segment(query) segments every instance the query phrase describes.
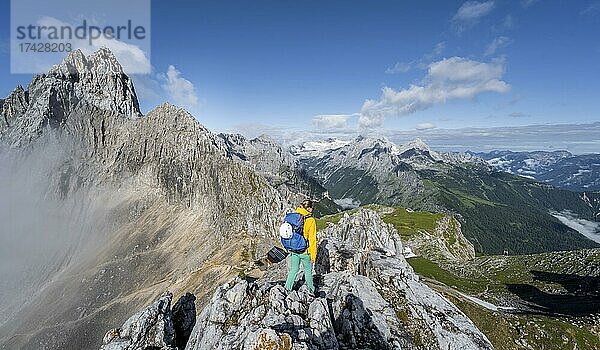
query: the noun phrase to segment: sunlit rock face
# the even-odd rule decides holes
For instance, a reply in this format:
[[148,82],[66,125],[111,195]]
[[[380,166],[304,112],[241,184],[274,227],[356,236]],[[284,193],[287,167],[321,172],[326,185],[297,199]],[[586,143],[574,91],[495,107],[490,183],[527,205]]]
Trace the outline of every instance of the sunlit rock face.
[[360,209],[355,215],[342,217],[338,225],[331,225],[319,235],[320,242],[315,270],[318,275],[318,295],[312,295],[299,280],[295,290],[287,292],[283,286],[286,271],[285,266],[275,266],[260,280],[234,279],[218,288],[208,305],[201,312],[186,348],[188,350],[213,349],[260,349],[269,346],[284,349],[340,349],[349,348],[372,349],[492,349],[490,342],[461,311],[446,299],[421,282],[401,254],[402,246],[399,235],[392,226],[384,223],[374,211]]

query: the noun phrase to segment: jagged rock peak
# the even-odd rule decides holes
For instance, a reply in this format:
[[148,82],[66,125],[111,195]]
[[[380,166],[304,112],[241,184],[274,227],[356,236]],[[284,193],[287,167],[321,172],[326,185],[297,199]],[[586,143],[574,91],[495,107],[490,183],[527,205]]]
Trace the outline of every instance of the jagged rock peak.
[[[49,71],[44,80],[39,83],[50,85],[44,88],[58,87],[55,85],[62,85],[60,89],[67,90],[64,95],[74,94],[77,99],[82,99],[91,104],[102,109],[116,112],[127,117],[134,118],[141,116],[138,99],[131,79],[125,74],[121,65],[111,51],[104,47],[86,57],[80,49],[69,53],[62,63],[53,66]],[[49,83],[47,79],[55,79]],[[33,84],[38,81],[34,79]]]
[[273,147],[280,147],[279,143],[274,139],[270,136],[266,134],[262,134],[258,136],[249,141],[255,143],[261,143],[272,146]]
[[82,75],[90,73],[92,71],[98,74],[119,75],[124,74],[123,68],[114,55],[108,48],[103,47],[86,57],[80,49],[75,50],[69,53],[65,58],[62,63],[55,65],[49,70],[48,74],[60,74],[65,75],[72,74]]
[[346,154],[359,154],[360,159],[361,158],[366,155],[370,155],[376,158],[381,155],[392,156],[399,155],[400,151],[398,146],[385,137],[360,136],[355,139],[355,142],[350,143],[339,150],[346,150]]
[[430,146],[426,144],[423,140],[419,138],[415,138],[415,139],[402,145],[401,148],[405,150],[408,149],[416,149],[424,151],[431,152]]
[[16,117],[21,114],[27,109],[28,103],[28,95],[21,85],[17,85],[13,91],[9,95],[4,101],[3,99],[0,108],[0,132],[11,125]]
[[345,213],[337,225],[326,228],[323,235],[334,236],[352,246],[366,251],[375,249],[384,252],[389,255],[401,255],[403,250],[400,236],[391,224],[386,224],[381,221],[380,217],[375,211],[370,210],[361,209],[351,216]]
[[147,113],[147,119],[158,118],[166,126],[184,126],[198,128],[203,131],[210,132],[207,128],[200,123],[194,116],[185,109],[167,102],[163,102]]
[[45,129],[52,128],[64,129],[68,125],[79,129],[77,125],[89,125],[90,111],[95,108],[120,118],[129,119],[139,119],[142,115],[137,97],[132,81],[123,71],[121,66],[109,49],[103,48],[87,57],[79,50],[69,53],[61,63],[54,66],[47,73],[34,76],[26,91],[19,87],[3,102],[0,120],[0,134],[2,143],[15,147],[24,147],[40,137]]
[[102,74],[123,74],[124,72],[122,66],[112,52],[107,48],[103,47],[88,56],[88,61],[89,65],[92,69],[96,69],[97,73]]
[[62,63],[52,66],[48,73],[49,74],[56,74],[69,75],[67,74],[78,75],[83,74],[89,70],[88,62],[85,56],[81,50],[77,49],[77,50],[70,52],[65,58]]

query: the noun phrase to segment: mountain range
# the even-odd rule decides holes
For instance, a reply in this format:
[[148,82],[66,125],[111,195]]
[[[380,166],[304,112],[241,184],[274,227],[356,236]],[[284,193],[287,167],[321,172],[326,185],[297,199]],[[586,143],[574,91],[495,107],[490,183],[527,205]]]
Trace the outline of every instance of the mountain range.
[[442,153],[431,150],[425,143],[418,139],[404,145],[397,145],[384,138],[371,138],[359,137],[348,142],[333,139],[292,147],[291,152],[297,157],[299,166],[321,182],[335,202],[349,206],[375,203],[396,206],[402,206],[418,210],[439,211],[455,214],[462,223],[465,236],[471,241],[479,254],[501,254],[507,250],[512,254],[523,254],[598,247],[598,243],[590,240],[575,230],[561,223],[552,213],[567,211],[580,219],[596,221],[600,210],[600,196],[597,191],[573,192],[495,169],[481,158],[467,153]]
[[[382,138],[331,139],[284,148],[266,136],[250,139],[238,134],[214,134],[183,109],[166,103],[145,114],[141,113],[134,86],[108,48],[87,56],[76,50],[46,74],[35,76],[26,88],[19,86],[5,99],[0,100],[0,215],[2,244],[0,258],[0,349],[176,349],[281,348],[285,349],[340,348],[490,349],[503,344],[489,338],[458,305],[471,300],[424,280],[423,258],[459,275],[456,266],[470,267],[476,255],[548,253],[553,255],[558,251],[595,252],[600,245],[556,218],[558,212],[590,223],[598,220],[600,193],[591,191],[575,192],[497,170],[479,155],[435,152],[419,139],[401,146]],[[299,279],[299,289],[287,294],[280,285],[286,271],[285,261],[268,267],[259,262],[278,241],[277,228],[284,214],[304,198],[315,198],[320,235],[316,270],[322,294],[310,295]]]
[[547,183],[557,187],[579,192],[588,191],[600,191],[600,154],[592,154],[574,155],[567,151],[546,151],[524,152],[500,151],[494,151],[485,153],[472,153],[475,155],[484,159],[497,170],[511,173],[530,178],[540,182]]

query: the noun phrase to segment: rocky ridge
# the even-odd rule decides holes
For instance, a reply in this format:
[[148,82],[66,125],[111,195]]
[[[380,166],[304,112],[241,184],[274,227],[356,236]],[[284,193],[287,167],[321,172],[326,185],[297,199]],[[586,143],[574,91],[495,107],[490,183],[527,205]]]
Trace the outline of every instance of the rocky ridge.
[[[103,49],[87,58],[76,51],[47,74],[36,76],[26,90],[18,87],[3,103],[0,130],[0,147],[26,175],[34,166],[45,188],[34,199],[41,202],[52,200],[60,215],[73,221],[80,220],[82,203],[91,208],[102,208],[86,211],[86,220],[94,223],[78,231],[76,238],[62,237],[64,230],[53,232],[54,240],[64,240],[59,254],[47,253],[53,260],[27,269],[40,271],[35,291],[0,328],[0,348],[45,349],[65,348],[88,349],[95,346],[98,332],[104,332],[108,324],[155,299],[167,288],[179,295],[192,290],[202,306],[212,289],[234,275],[265,246],[269,244],[281,215],[292,206],[285,197],[249,165],[230,158],[222,140],[204,127],[186,111],[169,104],[163,104],[141,117],[133,85],[109,50]],[[72,210],[62,207],[64,202],[76,202]],[[16,177],[12,182],[15,187],[23,185]],[[80,258],[73,255],[85,251]],[[40,163],[36,159],[51,160]]]
[[[292,203],[298,203],[307,197],[318,200],[328,207],[335,207],[328,198],[328,193],[317,181],[309,176],[299,165],[297,160],[286,150],[269,137],[265,135],[250,139],[238,134],[226,134],[222,133],[217,136],[223,143],[223,147],[226,151],[227,156],[250,167],[255,171],[265,177],[271,186],[277,189],[281,195]],[[334,212],[337,208],[331,208]]]
[[596,201],[597,193],[587,192],[588,201],[578,194],[505,173],[496,171],[479,157],[468,154],[439,153],[431,150],[422,140],[416,140],[405,145],[397,145],[384,138],[359,137],[346,145],[334,140],[304,147],[291,148],[291,152],[298,158],[299,164],[311,176],[319,180],[336,203],[345,208],[351,208],[362,205],[377,204],[410,208],[417,210],[453,214],[459,220],[463,234],[474,246],[476,251],[489,254],[501,254],[505,250],[520,254],[598,247],[596,243],[552,216],[550,212],[561,212],[567,210],[586,220],[595,219],[594,207],[587,205]]
[[[399,235],[391,225],[385,224],[374,211],[360,210],[351,216],[345,215],[337,225],[332,225],[318,235],[320,243],[315,270],[318,277],[319,296],[312,296],[299,279],[295,291],[287,292],[281,284],[287,271],[284,262],[274,266],[259,280],[236,278],[220,286],[200,314],[186,346],[185,350],[217,349],[424,349],[492,349],[492,345],[464,314],[446,299],[421,282],[401,254],[402,246]],[[156,347],[165,350],[169,347]]]

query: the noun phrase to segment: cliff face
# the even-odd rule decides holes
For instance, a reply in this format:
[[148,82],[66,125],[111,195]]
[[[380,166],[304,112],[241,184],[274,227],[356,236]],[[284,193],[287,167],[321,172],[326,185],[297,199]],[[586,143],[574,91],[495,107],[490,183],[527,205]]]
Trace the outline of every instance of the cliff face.
[[[178,296],[188,291],[195,292],[201,306],[215,287],[234,275],[268,247],[282,213],[292,205],[260,174],[247,165],[230,158],[223,142],[182,109],[165,103],[141,117],[133,85],[109,51],[102,50],[87,58],[75,51],[46,75],[36,76],[26,90],[18,88],[3,102],[0,132],[3,191],[1,207],[7,209],[0,217],[8,223],[2,233],[14,246],[15,255],[3,256],[3,277],[15,283],[13,298],[2,298],[0,310],[5,311],[0,319],[0,345],[10,348],[36,349],[95,348],[105,330],[119,323],[134,309],[146,305],[168,288]],[[28,201],[18,208],[13,205],[21,195],[28,192]],[[40,212],[37,207],[52,209]],[[30,182],[37,183],[34,192]]]

